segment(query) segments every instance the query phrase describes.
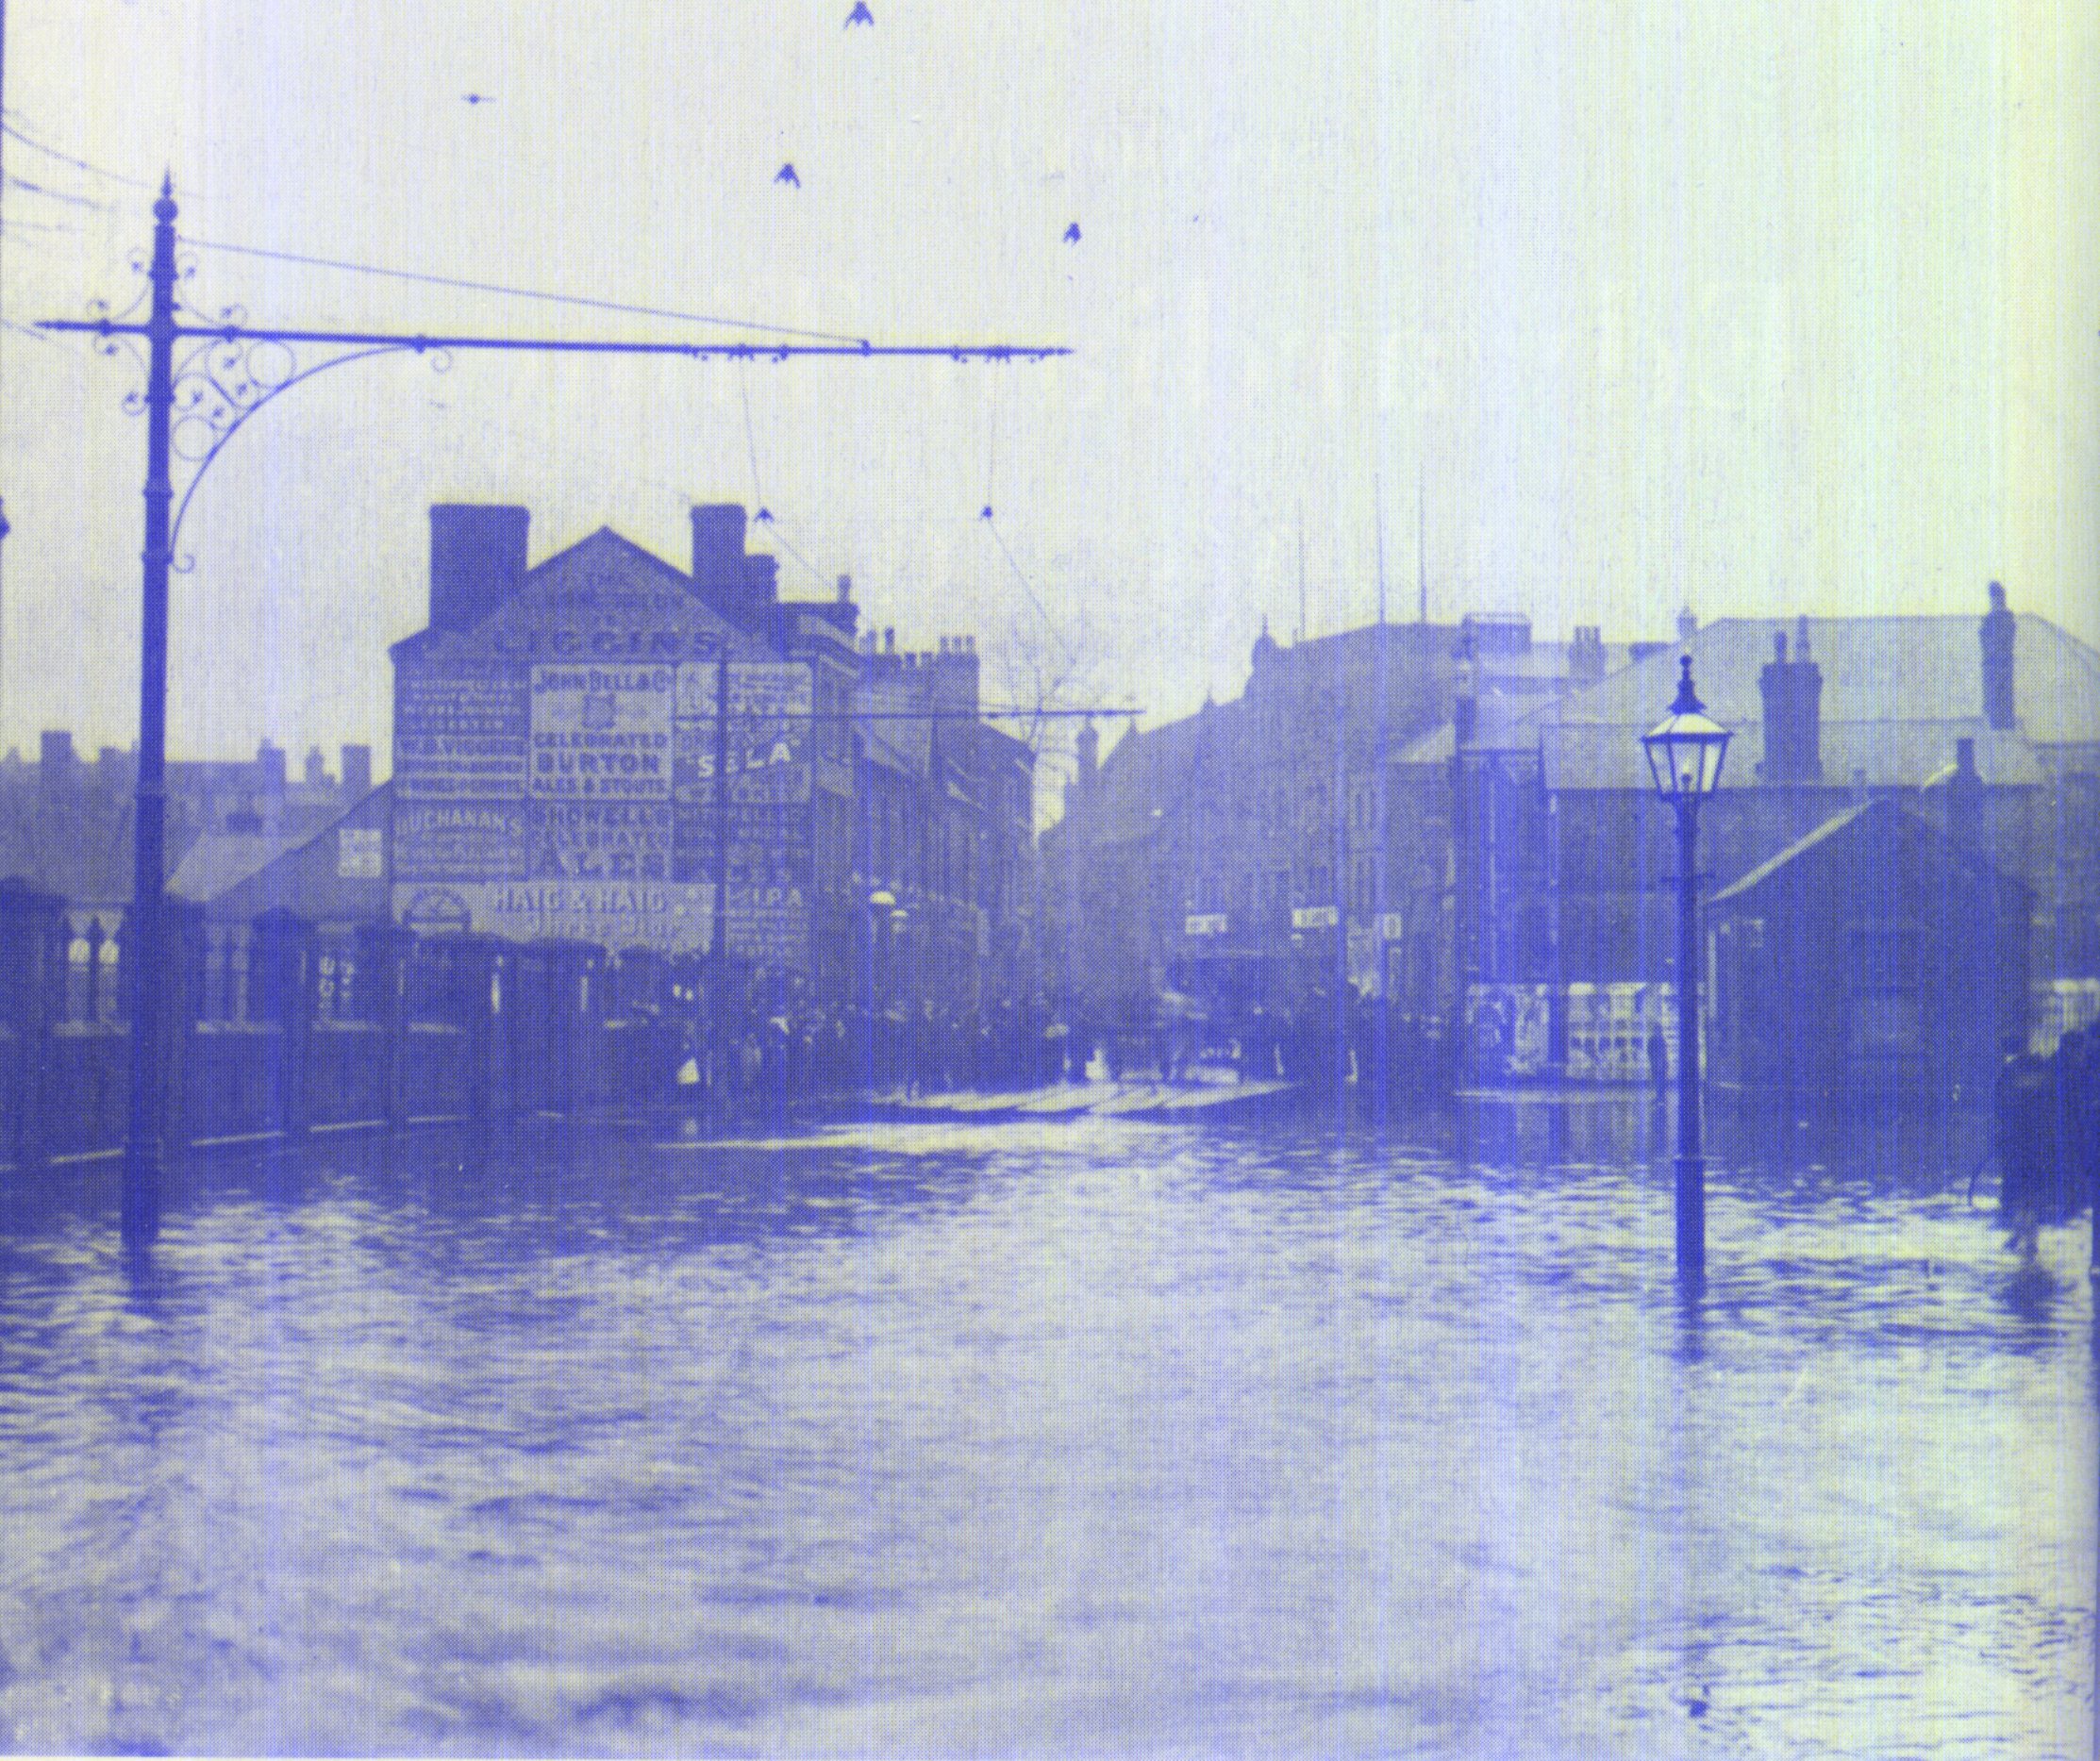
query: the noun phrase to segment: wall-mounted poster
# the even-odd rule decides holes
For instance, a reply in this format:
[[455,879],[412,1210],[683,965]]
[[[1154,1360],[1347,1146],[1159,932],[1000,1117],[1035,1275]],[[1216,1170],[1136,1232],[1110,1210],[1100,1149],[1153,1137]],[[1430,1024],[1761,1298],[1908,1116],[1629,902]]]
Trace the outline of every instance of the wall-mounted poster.
[[[730,663],[730,720],[727,761],[733,803],[806,803],[810,791],[812,676],[806,663]],[[715,662],[688,662],[677,667],[675,775],[676,799],[683,804],[703,805],[711,800],[719,737],[713,713],[718,700]]]
[[672,866],[672,807],[668,802],[591,801],[537,801],[531,806],[531,872],[537,877],[670,879]]
[[526,806],[519,801],[434,802],[396,800],[392,812],[395,876],[403,880],[476,879],[518,875],[525,872],[526,856]]
[[401,797],[449,800],[514,798],[525,794],[530,725],[529,701],[525,680],[512,671],[492,669],[424,674],[404,673],[397,689],[394,755],[396,794]]
[[670,799],[672,780],[673,670],[668,667],[576,666],[534,666],[530,700],[531,763],[530,792],[535,798],[582,801]]

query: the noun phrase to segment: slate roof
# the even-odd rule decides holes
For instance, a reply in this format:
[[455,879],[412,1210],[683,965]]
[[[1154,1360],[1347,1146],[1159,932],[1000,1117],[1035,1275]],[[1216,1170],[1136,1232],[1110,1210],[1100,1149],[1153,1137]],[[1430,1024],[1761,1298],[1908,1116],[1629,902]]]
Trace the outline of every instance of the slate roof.
[[1801,858],[1869,819],[1884,821],[1894,833],[1929,846],[1974,873],[1995,872],[1981,856],[1948,839],[1942,831],[1905,810],[1895,800],[1883,797],[1837,813],[1713,895],[1711,905],[1729,903],[1757,889]]
[[[2042,781],[2035,744],[2100,742],[2100,656],[2038,615],[2018,614],[2015,634],[2016,730],[1992,730],[1983,719],[1978,617],[1907,616],[1807,620],[1810,655],[1822,673],[1821,756],[1825,784],[1919,787],[1935,780],[1953,761],[1958,739],[1974,739],[1979,774],[1988,785],[2021,786]],[[1720,785],[1725,789],[1757,786],[1763,753],[1761,672],[1774,654],[1775,633],[1797,640],[1799,620],[1717,620],[1690,638],[1532,713],[1512,736],[1537,739],[1550,788],[1620,789],[1650,786],[1639,738],[1660,720],[1675,693],[1679,653],[1692,655],[1695,685],[1710,714],[1734,733]]]
[[199,905],[211,902],[260,871],[277,856],[309,840],[315,834],[308,832],[292,836],[207,831],[193,842],[165,884],[169,894]]
[[[1812,656],[1823,676],[1823,723],[1969,723],[1983,717],[1978,617],[1913,615],[1806,620]],[[1708,624],[1685,642],[1653,655],[1565,697],[1557,715],[1562,724],[1654,725],[1674,697],[1679,653],[1692,654],[1695,682],[1710,716],[1739,732],[1758,723],[1763,709],[1758,681],[1780,632],[1794,641],[1798,619],[1725,619]],[[2040,744],[2100,742],[2100,655],[2035,613],[2015,614],[2015,706],[2024,737]]]

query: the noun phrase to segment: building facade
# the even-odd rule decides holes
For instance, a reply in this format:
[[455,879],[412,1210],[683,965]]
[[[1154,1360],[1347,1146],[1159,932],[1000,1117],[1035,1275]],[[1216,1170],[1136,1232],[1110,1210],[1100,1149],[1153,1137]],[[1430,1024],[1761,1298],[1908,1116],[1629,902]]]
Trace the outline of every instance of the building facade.
[[454,505],[432,508],[429,625],[395,645],[394,758],[387,856],[391,915],[416,932],[471,931],[516,940],[569,940],[676,956],[710,954],[720,933],[738,970],[787,978],[821,996],[855,996],[875,986],[971,1000],[995,950],[1022,935],[1010,912],[1020,890],[985,889],[1014,846],[1005,789],[1027,756],[979,724],[975,645],[949,640],[933,655],[898,655],[893,640],[857,641],[858,612],[845,578],[828,600],[782,599],[774,557],[747,550],[744,509],[732,504],[692,509],[691,566],[679,571],[607,528],[528,567],[526,508]]
[[[1646,1030],[1675,1024],[1676,859],[1673,813],[1654,793],[1639,741],[1673,700],[1678,654],[1688,655],[1708,711],[1734,734],[1717,793],[1701,808],[1699,857],[1708,893],[1723,892],[1790,850],[1811,850],[1865,804],[1898,804],[2014,885],[2031,916],[2032,947],[2005,956],[2042,986],[2080,988],[2100,972],[2100,814],[2093,810],[2096,737],[2100,737],[2100,656],[2043,619],[2011,612],[1994,584],[1986,616],[1720,621],[1526,715],[1476,715],[1454,747],[1454,955],[1474,1071],[1481,1076],[1643,1076]],[[1915,1030],[1928,1039],[1951,1030],[1943,1012],[1926,1009]],[[1849,968],[1826,975],[1841,991],[1872,988]],[[1904,938],[1909,918],[1892,905],[1882,940]],[[1827,850],[1798,870],[1822,872]],[[2025,1028],[2008,1009],[2004,1034]]]
[[1354,985],[1432,1011],[1448,999],[1452,975],[1452,727],[1461,701],[1531,709],[1644,651],[1606,644],[1593,627],[1565,644],[1535,641],[1525,618],[1470,618],[1457,625],[1384,623],[1284,647],[1264,631],[1254,646],[1243,695],[1156,729],[1129,732],[1103,761],[1090,729],[1082,738],[1062,819],[1042,839],[1052,982],[1094,1007],[1114,1007],[1171,987],[1232,1008]]

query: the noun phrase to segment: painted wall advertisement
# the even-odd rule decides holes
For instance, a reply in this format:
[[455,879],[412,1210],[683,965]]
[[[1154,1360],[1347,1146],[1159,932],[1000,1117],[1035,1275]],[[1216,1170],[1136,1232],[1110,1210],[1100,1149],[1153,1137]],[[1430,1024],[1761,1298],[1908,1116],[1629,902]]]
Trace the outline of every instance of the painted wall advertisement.
[[[802,663],[731,663],[728,759],[731,803],[805,804],[810,796],[811,769],[810,713],[813,700],[810,669]],[[719,689],[714,662],[689,662],[677,667],[675,776],[677,800],[686,805],[711,804],[718,741],[715,713]]]
[[411,799],[515,798],[525,793],[531,709],[525,679],[508,670],[403,675],[397,692],[394,752],[396,795]]
[[531,804],[531,873],[537,877],[665,880],[672,878],[673,827],[670,803],[610,801],[543,801]]
[[[718,668],[709,661],[676,664],[540,664],[525,669],[404,678],[397,701],[397,791],[393,816],[396,919],[426,933],[469,929],[514,939],[558,939],[695,954],[709,945],[715,868]],[[806,966],[811,866],[811,672],[805,663],[749,663],[729,667],[729,939],[732,952],[765,964]]]
[[471,879],[525,872],[526,857],[526,807],[519,801],[455,802],[396,801],[393,811],[395,874],[403,880]]
[[669,800],[672,783],[673,669],[662,667],[543,666],[533,667],[530,698],[530,792],[535,798],[583,801]]
[[[711,885],[592,879],[429,883],[397,882],[392,889],[395,920],[423,935],[471,932],[523,941],[548,939],[578,940],[615,950],[645,946],[670,955],[705,954],[711,947],[713,891]],[[800,970],[808,968],[807,896],[800,888],[731,887],[728,899],[728,935],[731,954],[757,963]]]

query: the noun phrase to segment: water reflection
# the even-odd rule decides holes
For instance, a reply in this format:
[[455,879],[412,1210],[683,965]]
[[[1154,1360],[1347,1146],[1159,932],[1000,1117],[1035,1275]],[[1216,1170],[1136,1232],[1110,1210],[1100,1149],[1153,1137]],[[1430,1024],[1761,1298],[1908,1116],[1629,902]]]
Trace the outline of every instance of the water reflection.
[[1646,1097],[1484,1104],[1359,1128],[1332,1110],[1201,1130],[1096,1122],[847,1131],[721,1149],[527,1132],[476,1157],[463,1142],[340,1139],[213,1165],[174,1188],[154,1254],[122,1255],[94,1174],[0,1203],[0,1745],[36,1749],[477,1751],[1601,1753],[2077,1752],[2089,1743],[2096,1493],[2099,1383],[2084,1229],[2044,1231],[2030,1268],[1960,1190],[1968,1145],[1938,1121],[1715,1121],[1706,1285],[1672,1273],[1668,1122]]

